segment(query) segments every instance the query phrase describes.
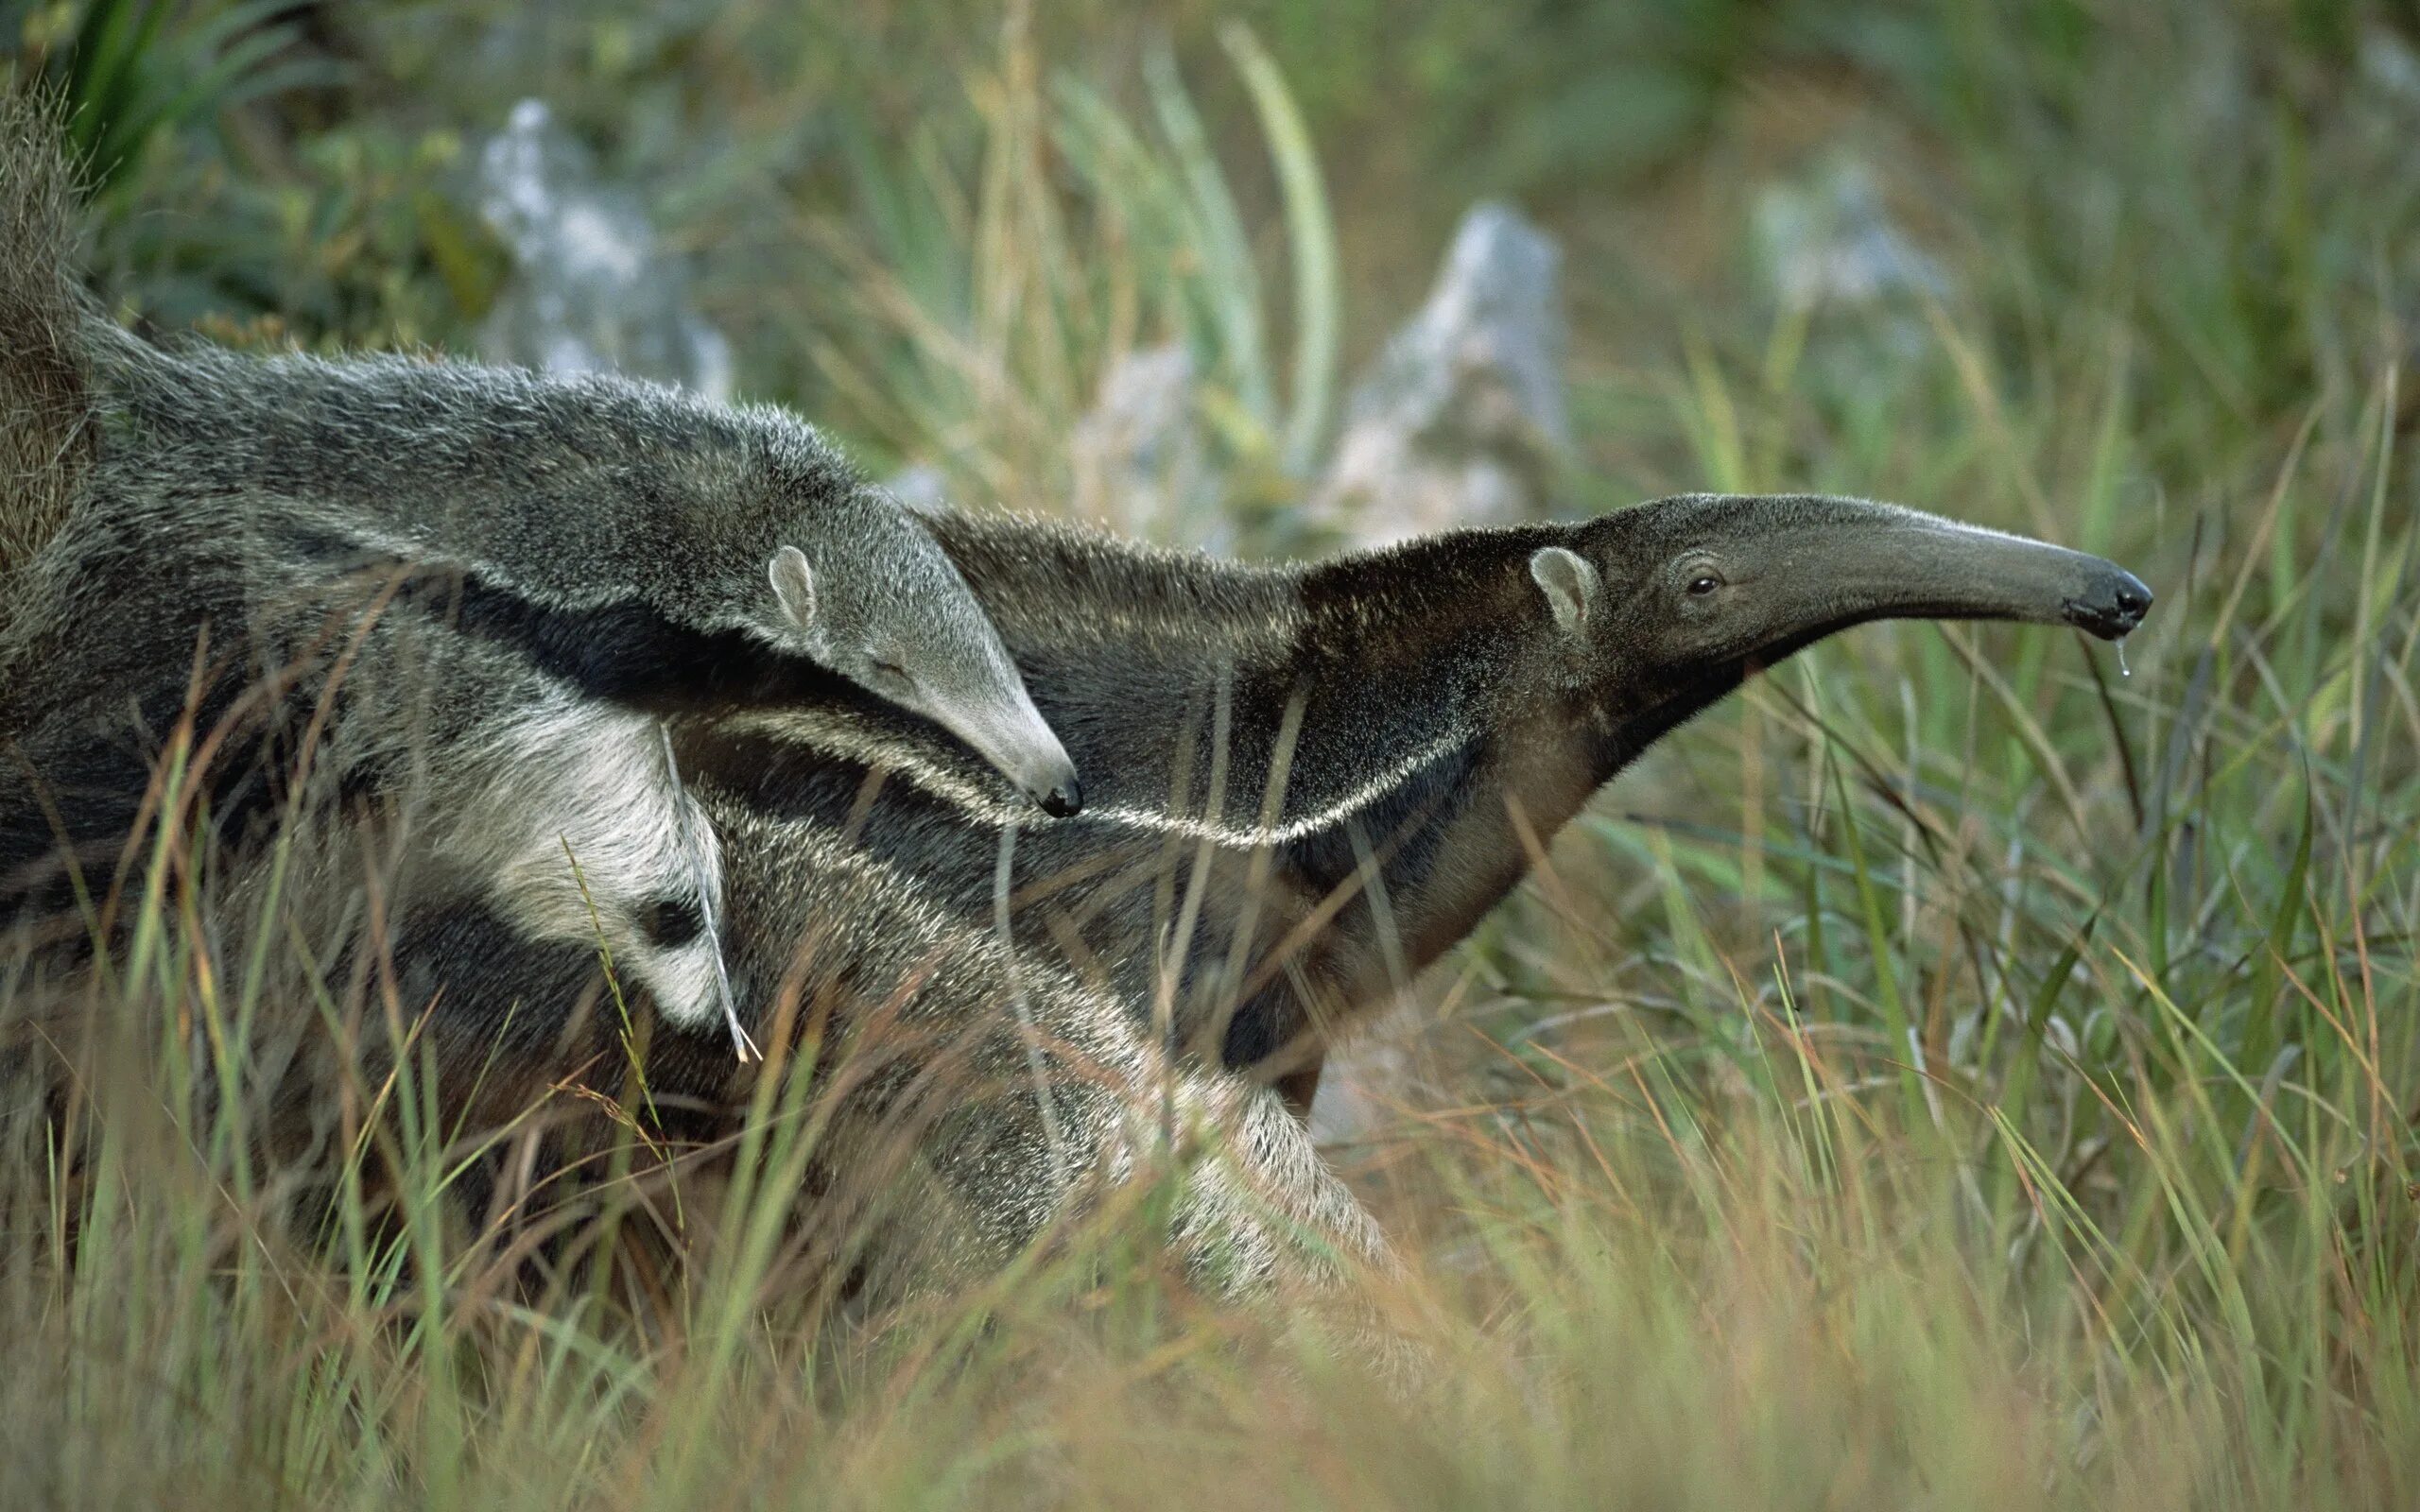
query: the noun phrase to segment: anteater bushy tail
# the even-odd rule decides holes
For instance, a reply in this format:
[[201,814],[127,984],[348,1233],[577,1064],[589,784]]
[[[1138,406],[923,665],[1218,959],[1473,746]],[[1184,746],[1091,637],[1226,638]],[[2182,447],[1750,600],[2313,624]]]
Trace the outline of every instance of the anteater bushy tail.
[[61,144],[55,101],[44,92],[19,86],[0,94],[0,619],[5,619],[9,581],[63,524],[95,449],[88,358],[79,335],[93,310],[78,280],[79,199],[75,173]]

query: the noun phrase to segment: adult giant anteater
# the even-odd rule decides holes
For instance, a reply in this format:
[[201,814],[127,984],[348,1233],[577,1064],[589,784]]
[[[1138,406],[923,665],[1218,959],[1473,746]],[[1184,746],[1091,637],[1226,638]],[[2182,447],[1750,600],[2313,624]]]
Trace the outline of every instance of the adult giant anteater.
[[1329,1039],[1462,937],[1512,889],[1586,799],[1655,741],[1765,668],[1834,633],[1881,618],[1981,618],[2072,625],[2102,637],[2123,636],[2150,608],[2150,591],[2106,560],[1859,499],[1676,496],[1582,523],[1458,532],[1306,566],[1253,567],[1157,551],[1063,525],[964,514],[938,515],[932,524],[1037,690],[1037,700],[1095,782],[1084,816],[1031,829],[990,773],[875,708],[845,702],[684,721],[676,733],[687,766],[765,810],[846,828],[973,923],[994,912],[997,860],[1007,847],[1017,945],[1102,974],[1195,1057],[1236,1074],[1283,1081],[1305,1101]]
[[[943,513],[932,524],[1036,688],[1036,699],[1095,781],[1085,814],[1039,828],[984,767],[836,682],[821,699],[676,720],[674,742],[735,867],[763,874],[842,842],[917,900],[918,998],[943,1042],[1012,1026],[1020,980],[1051,983],[1033,1028],[1042,1044],[1079,1043],[1114,1011],[1123,1042],[1241,1120],[1232,1130],[1265,1184],[1273,1171],[1291,1209],[1357,1233],[1299,1125],[1266,1118],[1271,1081],[1303,1101],[1330,1036],[1464,936],[1526,873],[1549,837],[1624,764],[1757,670],[1847,627],[1891,617],[1991,618],[2070,625],[2107,638],[2132,630],[2152,602],[2140,581],[2100,558],[1883,505],[1839,498],[1686,496],[1625,508],[1583,524],[1462,532],[1303,567],[1249,567],[1163,552],[1055,524]],[[962,1120],[929,1125],[922,1155],[976,1214],[1044,1214],[1100,1179],[1135,1111],[1131,1099],[1090,1095],[1053,1134],[1046,1097],[984,1101],[979,1136]],[[475,1044],[512,1001],[515,950],[492,937],[406,935],[411,972]],[[789,986],[847,982],[856,953],[897,925],[871,910],[818,937]],[[758,965],[739,989],[742,1014],[762,1038],[784,1000]],[[759,961],[790,959],[785,929],[759,914],[737,949]],[[735,1097],[746,1076],[716,1069],[705,1099]],[[1056,1143],[1082,1158],[1056,1164],[1043,1157]],[[550,995],[569,1002],[577,963]]]

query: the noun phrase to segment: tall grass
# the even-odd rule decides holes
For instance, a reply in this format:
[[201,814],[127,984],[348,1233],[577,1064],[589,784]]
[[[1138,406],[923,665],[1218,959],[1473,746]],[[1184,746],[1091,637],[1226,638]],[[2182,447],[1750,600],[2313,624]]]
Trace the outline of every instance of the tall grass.
[[[1172,53],[1164,43],[1144,53],[1141,110],[1131,111],[1077,75],[1046,68],[1023,7],[1011,6],[996,60],[972,81],[973,132],[921,129],[903,151],[865,129],[847,135],[850,196],[839,213],[807,217],[801,229],[832,268],[833,299],[796,313],[790,323],[839,402],[860,418],[860,433],[887,454],[938,467],[958,497],[1055,512],[1070,495],[1069,440],[1119,358],[1163,343],[1184,348],[1201,380],[1191,424],[1209,439],[1228,486],[1215,508],[1260,522],[1305,492],[1323,451],[1335,404],[1340,344],[1337,253],[1320,163],[1283,77],[1248,27],[1230,24],[1219,34],[1225,55],[1245,90],[1279,183],[1290,298],[1282,305],[1266,289],[1236,191]],[[1288,327],[1292,352],[1282,366],[1272,348]]]
[[[2265,43],[2269,9],[2176,5],[2100,14],[1954,8],[1856,46],[1908,149],[1957,291],[1913,309],[1914,351],[1871,345],[1858,317],[1692,306],[1644,351],[1581,336],[1579,413],[1597,421],[1591,507],[1673,487],[1825,487],[1885,495],[2110,553],[2162,596],[2125,660],[2046,629],[1875,627],[1800,657],[1663,748],[1569,832],[1526,893],[1423,986],[1422,1080],[1340,1161],[1408,1262],[1380,1302],[1430,1365],[1409,1388],[1383,1383],[1278,1316],[1214,1311],[1187,1293],[1124,1208],[970,1296],[867,1320],[803,1283],[779,1243],[797,1120],[760,1107],[746,1181],[666,1158],[631,1113],[566,1248],[469,1228],[446,1194],[487,1132],[443,1128],[410,1057],[389,1077],[332,1073],[313,1202],[254,1138],[272,1083],[239,1046],[344,1043],[348,1010],[285,986],[310,963],[219,960],[175,846],[138,854],[121,883],[126,942],[95,999],[43,1025],[84,1074],[49,1120],[16,1125],[0,1269],[0,1501],[11,1505],[1389,1504],[2390,1506],[2420,1505],[2420,615],[2407,291],[2414,175],[2375,99],[2322,118],[2296,75],[2342,40]],[[1057,448],[1109,358],[1142,338],[1192,343],[1242,457],[1236,489],[1282,500],[1326,408],[1335,343],[1308,141],[1336,178],[1350,146],[1309,138],[1240,42],[1252,138],[1278,147],[1283,256],[1263,246],[1167,64],[1123,107],[1011,34],[951,137],[855,147],[856,220],[817,223],[818,255],[853,270],[841,314],[794,327],[867,437],[943,461],[962,490],[1046,506],[1065,464]],[[1291,269],[1289,315],[1272,318],[1269,268]],[[20,974],[0,988],[21,1008],[52,990]]]

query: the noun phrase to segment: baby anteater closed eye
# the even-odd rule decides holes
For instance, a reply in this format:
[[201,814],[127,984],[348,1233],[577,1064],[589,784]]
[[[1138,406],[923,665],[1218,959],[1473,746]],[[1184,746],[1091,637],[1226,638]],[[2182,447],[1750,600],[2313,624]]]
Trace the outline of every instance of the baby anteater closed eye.
[[[767,565],[767,575],[794,648],[896,705],[933,719],[982,755],[1048,814],[1063,817],[1080,810],[1080,789],[1072,762],[1035,707],[995,630],[951,561],[913,518],[887,500],[848,524],[859,539],[828,549],[850,569],[819,575],[806,554],[791,543],[780,546]],[[856,500],[830,511],[827,526],[859,511]]]

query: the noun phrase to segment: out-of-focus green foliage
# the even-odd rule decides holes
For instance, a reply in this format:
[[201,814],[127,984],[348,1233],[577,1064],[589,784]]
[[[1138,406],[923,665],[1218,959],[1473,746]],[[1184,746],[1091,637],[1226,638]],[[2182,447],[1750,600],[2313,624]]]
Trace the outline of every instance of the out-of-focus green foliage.
[[297,29],[278,19],[289,6],[273,0],[187,7],[171,0],[89,0],[85,3],[15,7],[18,40],[32,55],[26,60],[60,100],[68,146],[82,160],[95,193],[106,193],[162,133],[282,91],[332,80],[329,69],[296,56]]
[[[863,439],[906,444],[895,421],[854,413],[816,352],[866,358],[832,233],[886,261],[929,309],[943,261],[975,245],[885,220],[881,207],[975,179],[1009,108],[1079,118],[1037,124],[1013,169],[1069,223],[1132,212],[1102,201],[1144,187],[1087,178],[1070,135],[1108,112],[1156,135],[1176,78],[1201,103],[1203,146],[1179,173],[1198,197],[1205,148],[1251,252],[1215,216],[1190,245],[1196,310],[1266,305],[1262,332],[1159,310],[1145,340],[1182,321],[1216,369],[1291,346],[1300,303],[1315,353],[1340,330],[1345,353],[1367,352],[1411,300],[1451,220],[1475,195],[1512,193],[1572,243],[1582,367],[1611,340],[1671,352],[1684,322],[1712,339],[1763,342],[1741,202],[1757,182],[1843,142],[1878,161],[1892,202],[1955,250],[1971,318],[1998,350],[2152,305],[2137,381],[2211,387],[2240,413],[2308,383],[2310,355],[2358,339],[2341,325],[2410,251],[2411,176],[2394,162],[2409,130],[2375,60],[2411,35],[2395,6],[1744,4],[1469,7],[1430,3],[1242,7],[1327,167],[1345,300],[1326,303],[1287,274],[1301,236],[1277,234],[1288,182],[1207,4],[1044,6],[1007,34],[998,7],[942,0],[844,8],[604,4],[499,12],[449,0],[276,12],[251,6],[40,6],[15,18],[46,72],[109,50],[69,43],[158,26],[160,60],[92,71],[120,79],[83,133],[151,146],[113,156],[105,273],[164,320],[273,316],[305,337],[466,342],[497,270],[467,207],[461,146],[495,129],[514,98],[538,95],[651,198],[677,242],[701,258],[708,314],[780,338],[740,343],[750,388],[792,400]],[[1297,358],[1236,389],[1249,410],[1320,369]],[[1080,344],[1068,353],[1068,393],[1086,397],[1105,353]],[[1017,53],[1040,70],[1042,100],[1015,101]],[[1167,262],[1136,246],[1127,271],[1149,277]],[[1317,402],[1285,439],[1299,464]]]
[[[13,27],[37,65],[91,99],[77,128],[107,172],[105,268],[113,285],[164,320],[274,318],[307,339],[467,341],[500,267],[469,212],[464,152],[522,96],[539,96],[650,198],[678,244],[700,258],[709,316],[777,337],[739,343],[747,384],[887,448],[932,444],[858,403],[910,404],[906,348],[868,369],[881,323],[853,284],[873,259],[930,315],[967,314],[978,241],[965,188],[984,177],[1075,231],[1112,224],[1140,239],[1056,274],[1107,286],[1179,275],[1187,297],[1067,329],[1063,399],[1083,402],[1108,356],[1103,338],[1184,337],[1300,471],[1322,421],[1331,351],[1367,352],[1412,300],[1451,220],[1478,194],[1512,194],[1571,242],[1582,366],[1676,350],[1684,325],[1714,342],[1765,342],[1743,198],[1841,144],[1877,161],[1891,203],[1955,254],[1969,325],[1999,353],[2148,309],[2135,382],[2207,389],[2241,416],[2308,386],[2313,355],[2360,344],[2360,311],[2411,261],[2410,117],[2381,60],[2413,44],[2402,4],[1923,5],[1902,0],[1684,0],[1675,4],[1208,4],[1008,6],[932,0],[840,7],[617,1],[503,10],[449,0],[365,5],[66,4],[18,7]],[[1107,121],[1163,150],[1190,221],[1150,211],[1150,183],[1098,172]],[[1259,86],[1233,67],[1224,35],[1258,35]],[[953,223],[898,219],[951,183]],[[1296,126],[1269,115],[1269,79],[1294,102]],[[1340,274],[1320,271],[1330,220]],[[1299,415],[1269,406],[1306,384]],[[1305,143],[1329,171],[1303,175]]]

